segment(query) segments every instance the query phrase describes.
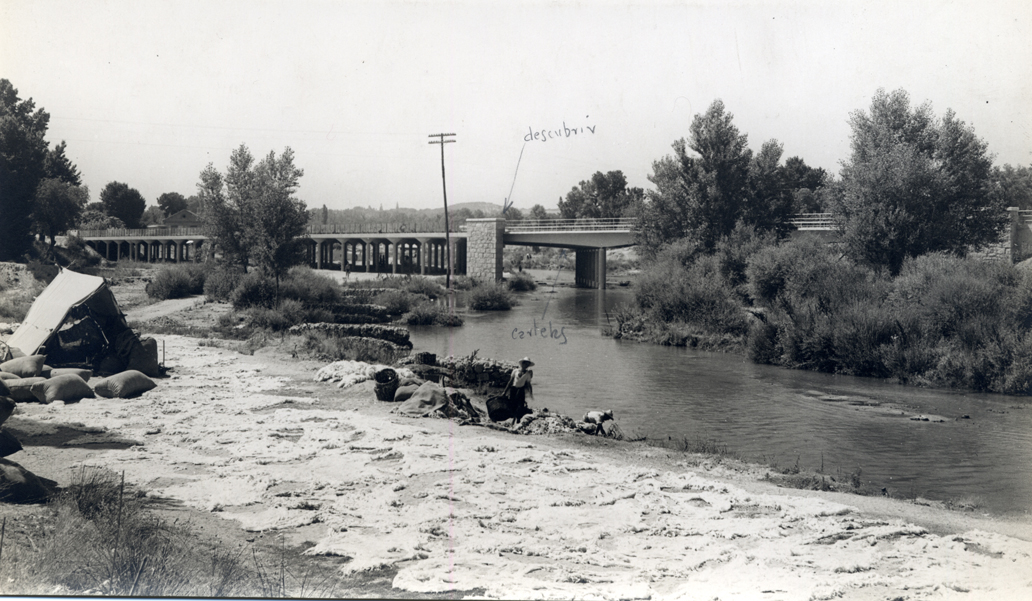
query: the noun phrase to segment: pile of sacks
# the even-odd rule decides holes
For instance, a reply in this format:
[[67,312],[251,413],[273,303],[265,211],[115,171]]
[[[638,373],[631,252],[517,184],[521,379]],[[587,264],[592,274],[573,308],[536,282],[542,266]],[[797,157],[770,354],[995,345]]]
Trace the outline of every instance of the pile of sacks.
[[[372,379],[377,372],[389,367],[381,364],[371,364],[359,361],[344,360],[329,364],[318,370],[315,376],[315,381],[326,382],[335,382],[339,388],[347,388],[361,382]],[[414,378],[415,374],[411,370],[404,368],[394,368],[400,378]]]
[[0,397],[6,397],[16,402],[33,402],[50,403],[55,401],[74,402],[87,398],[103,397],[127,398],[141,394],[156,387],[156,383],[140,371],[129,369],[106,378],[94,379],[92,370],[75,368],[53,368],[45,364],[46,355],[33,355],[12,359],[0,364]]

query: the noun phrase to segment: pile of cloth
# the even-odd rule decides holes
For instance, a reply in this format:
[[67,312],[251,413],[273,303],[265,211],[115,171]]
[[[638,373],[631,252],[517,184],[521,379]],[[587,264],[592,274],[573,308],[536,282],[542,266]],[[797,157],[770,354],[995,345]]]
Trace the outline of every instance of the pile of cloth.
[[[379,364],[372,364],[359,361],[344,360],[331,363],[318,370],[315,376],[315,381],[336,383],[339,388],[347,388],[364,381],[372,379],[376,373],[390,366]],[[414,378],[415,374],[407,368],[394,368],[398,373],[399,377],[406,378]]]

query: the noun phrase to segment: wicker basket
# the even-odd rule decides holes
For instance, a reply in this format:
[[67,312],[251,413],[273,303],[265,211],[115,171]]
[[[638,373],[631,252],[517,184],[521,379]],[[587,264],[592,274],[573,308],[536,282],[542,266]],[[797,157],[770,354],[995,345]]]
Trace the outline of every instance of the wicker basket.
[[374,390],[376,397],[379,401],[390,402],[394,400],[394,396],[399,385],[399,379],[396,371],[388,367],[377,372],[374,376],[375,385]]

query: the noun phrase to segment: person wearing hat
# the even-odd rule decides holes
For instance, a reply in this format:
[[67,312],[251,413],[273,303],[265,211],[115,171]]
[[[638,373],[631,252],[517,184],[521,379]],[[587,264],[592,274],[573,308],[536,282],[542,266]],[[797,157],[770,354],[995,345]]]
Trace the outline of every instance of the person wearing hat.
[[526,397],[528,393],[533,399],[533,391],[531,382],[533,375],[533,371],[529,368],[535,365],[528,357],[525,357],[518,362],[518,367],[513,370],[505,389],[504,394],[509,398],[509,407],[515,412],[522,414],[531,413],[526,401]]

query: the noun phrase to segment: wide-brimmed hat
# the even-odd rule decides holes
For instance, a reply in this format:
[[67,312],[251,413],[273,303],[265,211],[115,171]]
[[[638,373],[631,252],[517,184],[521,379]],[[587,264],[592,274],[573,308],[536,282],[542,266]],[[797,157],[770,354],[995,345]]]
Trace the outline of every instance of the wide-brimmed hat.
[[534,366],[535,364],[528,358],[530,357],[525,357],[520,360],[519,361],[520,365],[525,363],[529,366]]

